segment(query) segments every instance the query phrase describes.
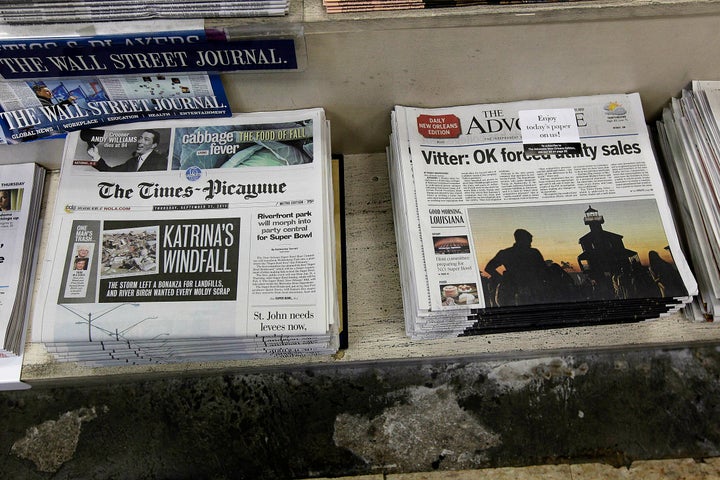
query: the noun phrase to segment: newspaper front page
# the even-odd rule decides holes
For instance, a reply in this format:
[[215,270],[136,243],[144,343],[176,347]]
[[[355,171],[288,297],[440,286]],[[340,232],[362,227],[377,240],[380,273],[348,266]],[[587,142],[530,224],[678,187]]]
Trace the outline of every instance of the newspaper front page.
[[[244,341],[252,352],[283,354],[283,338],[296,338],[292,341],[331,348],[336,311],[331,205],[328,134],[322,109],[239,115],[223,120],[156,122],[72,133],[67,139],[51,235],[42,275],[46,297],[40,301],[33,323],[34,340],[54,345],[85,341],[91,351],[99,341],[133,343],[165,348],[175,339],[225,339],[231,357],[233,346]],[[221,352],[222,343],[206,342],[206,347]],[[138,162],[136,153],[143,151],[145,156]]]
[[131,22],[112,22],[61,24],[53,28],[52,35],[40,35],[37,25],[5,25],[0,37],[0,143],[16,143],[62,136],[69,131],[120,123],[173,119],[227,117],[232,113],[218,72],[231,69],[297,68],[296,34],[264,29],[262,41],[233,41],[225,29],[205,28],[202,20],[164,20],[146,21],[136,20]]
[[430,109],[396,107],[394,114],[395,139],[391,150],[399,165],[391,167],[402,180],[400,200],[408,213],[408,264],[414,276],[410,297],[416,306],[416,321],[423,323],[422,316],[443,312],[440,323],[455,320],[483,309],[535,305],[550,305],[666,297],[684,302],[697,293],[697,286],[680,247],[660,173],[654,158],[638,94],[610,95]]
[[160,75],[104,76],[50,79],[35,78],[22,80],[0,80],[0,143],[13,144],[40,139],[61,137],[70,131],[113,124],[166,119],[227,117],[231,115],[229,105],[219,74],[161,74]]

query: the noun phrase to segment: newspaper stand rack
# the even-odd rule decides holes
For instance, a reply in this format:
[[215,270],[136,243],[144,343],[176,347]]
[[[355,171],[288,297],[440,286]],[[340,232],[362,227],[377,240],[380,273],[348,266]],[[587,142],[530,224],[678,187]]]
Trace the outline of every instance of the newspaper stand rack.
[[[428,358],[489,356],[506,359],[571,351],[610,348],[640,348],[661,345],[685,346],[720,341],[720,331],[714,323],[690,322],[678,314],[653,322],[592,327],[573,327],[571,336],[553,330],[496,334],[479,343],[478,338],[460,338],[435,341],[412,341],[405,337],[385,153],[390,129],[390,112],[395,104],[438,106],[582,95],[620,91],[639,91],[648,122],[656,118],[667,101],[692,79],[716,78],[720,52],[709,39],[715,38],[720,14],[720,0],[659,0],[641,3],[622,0],[472,7],[463,8],[327,15],[320,0],[294,0],[288,16],[282,19],[207,20],[206,25],[236,27],[281,22],[303,26],[308,62],[301,72],[224,74],[222,78],[235,111],[261,111],[320,106],[326,109],[332,128],[332,151],[344,154],[346,251],[349,347],[334,356],[285,359],[98,369],[56,363],[40,344],[28,344],[21,379],[31,384],[124,375],[141,375],[285,367],[293,365],[335,365]],[[62,140],[17,145],[0,152],[0,163],[36,161],[51,169],[58,169]],[[59,175],[53,171],[47,181],[45,206],[52,204]],[[667,42],[667,31],[693,32]]]

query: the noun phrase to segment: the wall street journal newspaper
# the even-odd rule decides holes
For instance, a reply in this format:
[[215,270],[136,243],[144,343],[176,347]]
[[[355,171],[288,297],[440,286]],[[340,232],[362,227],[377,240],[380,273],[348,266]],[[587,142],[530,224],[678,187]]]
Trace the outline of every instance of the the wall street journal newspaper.
[[[527,307],[557,316],[557,310],[602,305],[606,313],[632,304],[659,305],[659,313],[666,311],[665,305],[681,305],[697,293],[697,286],[680,247],[663,184],[650,143],[638,94],[612,95],[429,109],[396,107],[394,112],[391,165],[395,206],[404,212],[397,215],[399,248],[409,331],[441,328],[457,333],[490,313],[507,312],[514,330],[529,325]],[[603,315],[603,321],[612,321],[612,315]],[[617,320],[628,318],[626,310]],[[588,317],[575,321],[592,322]]]
[[336,349],[336,302],[334,274],[333,225],[327,124],[322,109],[302,111],[239,115],[227,119],[157,122],[75,132],[67,138],[47,258],[43,262],[42,280],[47,296],[39,302],[33,326],[34,340],[47,343],[71,360],[79,358],[71,351],[80,342],[95,353],[107,342],[128,343],[154,361],[176,361],[187,358],[234,358],[326,352]]
[[189,74],[160,74],[70,77],[49,79],[39,78],[0,81],[0,143],[13,144],[40,139],[60,137],[71,131],[113,124],[167,119],[227,117],[231,115],[229,104],[219,75],[199,73]]

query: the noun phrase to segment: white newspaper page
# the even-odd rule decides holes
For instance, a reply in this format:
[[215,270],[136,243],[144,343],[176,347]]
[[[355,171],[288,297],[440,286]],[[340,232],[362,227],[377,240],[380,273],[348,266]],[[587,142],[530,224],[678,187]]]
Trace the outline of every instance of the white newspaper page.
[[712,315],[718,310],[718,292],[720,292],[720,279],[716,261],[708,234],[707,223],[704,219],[703,207],[701,203],[701,197],[698,193],[698,185],[693,179],[688,166],[688,153],[683,147],[683,143],[670,108],[666,107],[663,111],[663,120],[657,123],[661,147],[665,158],[668,175],[675,188],[677,205],[680,218],[683,222],[686,240],[691,258],[695,263],[695,271],[698,281],[699,296],[698,300],[702,305],[701,311]]
[[[28,230],[33,222],[37,223],[37,219],[30,216],[37,214],[37,210],[32,211],[32,194],[37,180],[35,164],[19,164],[17,165],[0,165],[0,335],[2,335],[2,344],[14,343],[20,346],[15,352],[8,349],[0,349],[0,391],[27,389],[31,387],[20,380],[23,356],[23,348],[27,311],[18,304],[19,299],[28,299],[27,293],[19,290],[28,286],[23,280],[27,280],[29,272],[25,271],[34,259],[34,246],[28,243]],[[17,334],[20,342],[12,341]]]
[[658,122],[659,135],[665,156],[667,169],[675,186],[679,204],[679,212],[685,223],[687,242],[697,272],[701,293],[700,297],[703,312],[712,316],[719,310],[720,278],[718,266],[720,229],[718,213],[718,185],[720,181],[718,162],[720,155],[720,130],[717,125],[720,109],[720,81],[692,81],[692,90],[683,90],[680,98],[673,98],[669,106],[663,110],[663,121]]
[[303,111],[240,115],[227,119],[162,122],[75,132],[67,140],[51,235],[54,241],[42,266],[43,285],[47,292],[33,320],[33,341],[58,342],[109,340],[131,340],[327,334],[330,321],[325,311],[329,302],[325,274],[328,245],[323,197],[327,198],[324,165],[329,159],[324,140],[325,117],[321,108]]
[[26,245],[26,233],[30,222],[38,220],[30,218],[31,202],[36,170],[36,164],[19,164],[15,165],[0,165],[0,341],[0,346],[5,344],[9,323],[13,321],[19,321],[23,319],[13,318],[17,296],[22,293],[18,290],[23,268],[27,265],[27,255],[32,255],[32,245]]
[[25,390],[31,388],[30,385],[20,381],[23,356],[15,356],[13,357],[0,357],[0,391],[19,390]]
[[583,301],[673,297],[685,299],[697,293],[697,285],[682,254],[662,182],[648,135],[638,94],[611,95],[432,109],[398,108],[399,124],[405,123],[414,182],[423,251],[414,254],[425,263],[416,265],[418,272],[426,268],[431,310],[444,310]]

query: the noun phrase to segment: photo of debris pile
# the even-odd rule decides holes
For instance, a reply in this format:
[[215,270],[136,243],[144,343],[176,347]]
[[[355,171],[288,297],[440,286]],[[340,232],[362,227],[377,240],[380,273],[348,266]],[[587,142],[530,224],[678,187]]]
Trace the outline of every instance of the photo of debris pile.
[[102,256],[101,277],[105,278],[122,276],[154,274],[158,273],[157,253],[158,225],[137,228],[105,231],[102,238]]

